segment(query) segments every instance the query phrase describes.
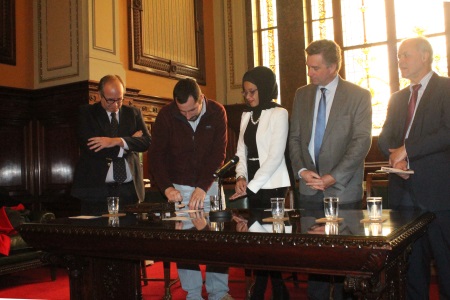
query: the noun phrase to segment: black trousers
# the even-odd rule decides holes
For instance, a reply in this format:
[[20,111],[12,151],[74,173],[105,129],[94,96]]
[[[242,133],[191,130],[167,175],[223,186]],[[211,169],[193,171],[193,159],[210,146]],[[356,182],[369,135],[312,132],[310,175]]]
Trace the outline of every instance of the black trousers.
[[[354,297],[349,293],[345,293],[343,283],[345,278],[342,276],[335,276],[316,274],[309,274],[307,290],[308,299],[320,300],[335,299],[335,300],[342,299],[353,299]],[[323,210],[323,192],[320,191],[312,196],[300,195],[300,207],[306,209]],[[339,209],[361,209],[361,199],[360,201],[339,205]]]
[[115,196],[119,196],[119,211],[125,207],[126,205],[135,204],[138,202],[138,198],[133,181],[121,184],[106,184],[106,192],[102,195],[94,195],[81,199],[81,215],[92,215],[96,216],[108,213],[107,208],[106,197]]
[[440,299],[450,299],[450,287],[449,283],[450,277],[450,211],[438,211],[434,213],[436,218],[431,223],[428,227],[427,232],[414,243],[411,255],[408,260],[409,265],[407,273],[407,299],[415,300],[416,299],[429,299],[429,288],[431,275],[430,268],[431,259],[434,259],[436,267],[439,286],[439,295]]
[[[251,300],[265,300],[264,295],[266,290],[269,277],[270,277],[272,285],[272,300],[289,300],[289,293],[282,278],[282,273],[278,271],[258,270],[254,271],[255,279]],[[261,189],[256,194],[249,196],[249,207],[253,209],[257,208],[262,209],[266,209],[271,207],[270,198],[284,198],[287,191],[287,187],[281,187],[283,188],[269,189]]]

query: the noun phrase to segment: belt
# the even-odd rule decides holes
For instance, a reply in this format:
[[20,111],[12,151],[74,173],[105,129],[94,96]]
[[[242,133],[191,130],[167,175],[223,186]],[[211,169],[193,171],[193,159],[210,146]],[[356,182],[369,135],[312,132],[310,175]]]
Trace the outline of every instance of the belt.
[[252,161],[257,161],[260,159],[258,158],[247,158],[247,160]]
[[109,187],[117,187],[130,184],[133,184],[133,181],[129,181],[129,182],[120,183],[116,182],[111,182],[105,184]]

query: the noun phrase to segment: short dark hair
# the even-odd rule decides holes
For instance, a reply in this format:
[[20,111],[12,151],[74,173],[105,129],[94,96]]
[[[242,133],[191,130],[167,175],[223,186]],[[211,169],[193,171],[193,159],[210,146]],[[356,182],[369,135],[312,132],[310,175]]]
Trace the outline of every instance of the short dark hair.
[[113,75],[109,74],[111,75],[106,75],[103,77],[101,79],[98,86],[98,90],[100,94],[103,98],[104,94],[103,93],[104,91],[104,87],[106,83],[114,81],[119,81],[122,85],[125,91],[125,86],[123,81],[119,75]]
[[331,40],[327,40],[323,39],[324,40],[319,40],[311,42],[305,50],[307,55],[312,55],[321,54],[327,66],[329,66],[332,64],[337,64],[337,71],[339,71],[341,67],[341,50],[338,44]]
[[178,82],[175,86],[173,92],[173,99],[177,102],[181,104],[185,104],[190,96],[194,97],[195,102],[199,102],[201,99],[201,90],[195,79],[191,78],[186,78],[178,81]]

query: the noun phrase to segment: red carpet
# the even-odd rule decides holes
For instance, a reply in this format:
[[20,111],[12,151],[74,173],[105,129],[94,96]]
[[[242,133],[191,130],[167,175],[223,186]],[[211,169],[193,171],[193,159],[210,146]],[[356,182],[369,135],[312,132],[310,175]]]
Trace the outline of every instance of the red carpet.
[[[18,272],[0,277],[0,299],[8,298],[11,299],[37,299],[64,300],[69,299],[69,283],[67,273],[65,269],[58,269],[56,281],[51,281],[49,268],[41,268],[26,272]],[[237,300],[244,300],[246,291],[244,270],[240,268],[230,268],[229,286],[231,295]],[[148,285],[142,287],[143,299],[148,300],[161,299],[164,295],[164,286],[162,281],[150,281]],[[306,283],[301,281],[299,287],[294,287],[293,282],[289,281],[286,284],[291,294],[291,299],[306,299]],[[162,263],[158,262],[147,268],[148,278],[162,278]],[[182,290],[179,281],[171,287],[172,297],[173,300],[185,299],[186,293]],[[172,264],[171,268],[172,278],[177,276],[175,264]],[[266,294],[268,299],[270,299],[270,283]],[[203,296],[207,299],[205,288]],[[299,280],[305,279],[299,276]],[[286,278],[290,275],[286,273]]]
[[[40,268],[32,271],[15,273],[8,275],[0,276],[0,299],[35,299],[64,300],[69,299],[69,285],[67,273],[65,269],[58,269],[56,281],[51,281],[49,268]],[[237,300],[241,300],[245,299],[245,293],[244,270],[240,268],[230,268],[230,275],[229,280],[230,294]],[[159,281],[151,281],[147,286],[143,286],[142,291],[144,300],[162,299],[164,293],[163,282]],[[301,299],[306,299],[306,276],[299,274],[300,284],[296,287],[291,280],[286,283],[292,300]],[[153,278],[161,278],[163,269],[161,263],[157,263],[147,268],[148,277]],[[171,287],[173,300],[185,299],[185,292],[182,290],[179,281]],[[432,284],[430,295],[431,300],[439,299],[436,284]],[[176,278],[176,268],[173,263],[171,268],[172,278]],[[266,299],[270,299],[270,283],[266,295]],[[205,289],[204,296],[207,300]],[[284,274],[287,277],[291,274]]]

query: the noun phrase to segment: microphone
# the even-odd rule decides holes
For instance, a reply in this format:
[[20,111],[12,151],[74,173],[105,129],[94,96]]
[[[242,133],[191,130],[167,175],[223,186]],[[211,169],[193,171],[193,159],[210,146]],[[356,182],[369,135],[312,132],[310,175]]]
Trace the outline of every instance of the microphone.
[[214,174],[213,173],[213,177],[217,178],[222,176],[230,169],[238,163],[239,159],[239,157],[237,156],[235,156],[231,159],[220,168],[216,170]]

